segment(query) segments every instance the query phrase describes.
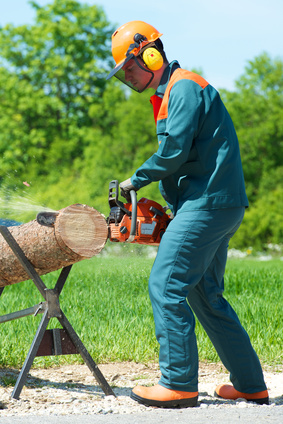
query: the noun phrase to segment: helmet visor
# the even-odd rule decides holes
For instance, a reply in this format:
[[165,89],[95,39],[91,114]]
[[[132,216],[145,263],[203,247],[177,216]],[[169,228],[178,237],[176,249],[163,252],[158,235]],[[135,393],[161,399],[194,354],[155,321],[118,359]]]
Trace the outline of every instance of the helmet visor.
[[124,65],[130,60],[135,57],[134,56],[133,54],[129,54],[124,61],[119,64],[116,65],[108,75],[106,78],[107,80],[111,78],[113,75],[117,76],[116,73],[121,70]]
[[115,73],[115,77],[121,81],[121,82],[129,87],[134,90],[138,92],[140,92],[140,90],[136,87],[129,81],[126,80],[125,71],[121,68]]
[[[135,91],[140,93],[144,91],[150,84],[154,76],[153,72],[142,65],[138,60],[135,55],[131,54],[126,59],[123,63],[117,66],[113,69],[109,75],[113,76],[113,75],[117,78],[123,83]],[[138,80],[136,84],[131,82],[131,81],[127,76],[127,64],[132,58],[134,61],[136,66],[140,68],[145,74],[142,74],[141,83]]]

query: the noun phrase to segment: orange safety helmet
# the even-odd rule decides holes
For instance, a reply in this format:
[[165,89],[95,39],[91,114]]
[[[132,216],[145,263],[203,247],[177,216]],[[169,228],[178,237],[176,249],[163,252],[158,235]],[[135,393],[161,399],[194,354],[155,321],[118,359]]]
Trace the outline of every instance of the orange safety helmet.
[[142,21],[131,21],[118,28],[112,35],[112,55],[117,65],[112,70],[107,77],[108,80],[110,78],[114,75],[120,79],[118,75],[115,75],[130,59],[137,57],[142,53],[147,45],[154,46],[154,42],[163,35],[153,27],[153,26]]

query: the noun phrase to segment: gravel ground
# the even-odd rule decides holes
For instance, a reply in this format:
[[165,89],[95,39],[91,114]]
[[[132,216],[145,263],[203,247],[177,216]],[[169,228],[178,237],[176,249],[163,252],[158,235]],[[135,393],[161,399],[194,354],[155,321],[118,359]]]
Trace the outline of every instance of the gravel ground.
[[[134,415],[144,413],[144,419],[149,413],[153,417],[161,414],[160,409],[141,405],[130,399],[131,388],[138,384],[145,385],[157,384],[160,376],[158,365],[154,364],[147,365],[130,363],[116,363],[114,364],[102,364],[98,366],[108,382],[112,387],[117,397],[105,396],[97,384],[95,379],[86,365],[61,366],[57,368],[41,369],[31,369],[27,382],[21,393],[20,400],[11,400],[11,393],[19,371],[8,369],[0,369],[0,418],[8,417],[35,416],[40,417],[55,416],[59,417],[66,416],[94,416],[98,418],[107,415],[111,415],[114,422],[121,422],[117,415],[130,414]],[[245,409],[247,413],[254,413],[258,416],[281,416],[283,421],[283,369],[264,371],[270,397],[270,406],[260,406],[252,403],[248,403],[244,400],[230,401],[219,399],[214,396],[214,389],[218,383],[229,382],[229,376],[220,364],[200,364],[199,379],[199,401],[197,411],[206,411],[206,415],[216,410],[231,408],[231,413]],[[166,410],[166,414],[170,414],[170,410]],[[6,385],[9,381],[13,385]]]

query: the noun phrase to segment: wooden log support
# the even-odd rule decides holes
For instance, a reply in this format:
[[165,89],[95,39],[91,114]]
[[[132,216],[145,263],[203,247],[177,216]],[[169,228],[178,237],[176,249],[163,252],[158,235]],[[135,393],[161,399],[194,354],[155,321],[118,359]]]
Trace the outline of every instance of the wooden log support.
[[[74,204],[56,212],[54,225],[48,226],[41,225],[35,220],[19,226],[9,227],[10,232],[23,251],[26,257],[33,266],[39,275],[43,275],[96,255],[103,249],[108,237],[108,228],[104,217],[95,209],[86,205],[78,204]],[[1,234],[0,235],[0,287],[2,287],[24,281],[30,278]]]

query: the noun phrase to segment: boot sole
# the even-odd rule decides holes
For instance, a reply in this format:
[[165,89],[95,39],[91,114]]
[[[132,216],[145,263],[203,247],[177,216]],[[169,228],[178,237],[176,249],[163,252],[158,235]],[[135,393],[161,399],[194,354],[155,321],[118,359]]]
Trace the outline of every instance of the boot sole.
[[198,398],[197,396],[195,397],[183,399],[176,399],[168,401],[160,401],[152,399],[149,399],[143,398],[139,396],[132,392],[130,396],[131,398],[139,403],[149,406],[153,406],[166,408],[179,407],[193,407],[197,406],[197,402]]
[[[263,404],[269,405],[269,397],[262,398],[258,399],[247,399],[243,397],[240,397],[246,400],[247,402],[251,402],[256,403],[260,405],[265,405]],[[214,391],[214,396],[221,399],[228,400],[238,400],[236,399],[227,399],[220,396],[215,392]]]

